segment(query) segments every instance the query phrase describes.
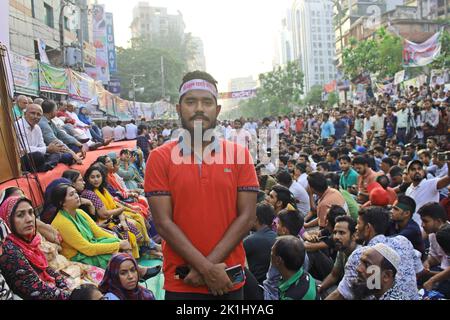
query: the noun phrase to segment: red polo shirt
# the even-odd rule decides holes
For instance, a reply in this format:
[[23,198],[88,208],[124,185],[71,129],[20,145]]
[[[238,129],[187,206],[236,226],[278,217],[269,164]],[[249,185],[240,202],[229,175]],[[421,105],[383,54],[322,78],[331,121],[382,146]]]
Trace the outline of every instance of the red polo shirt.
[[[253,161],[247,149],[233,143],[222,140],[217,145],[221,147],[215,151],[210,148],[209,157],[204,159],[200,165],[194,162],[194,155],[190,152],[182,152],[179,142],[171,142],[151,151],[147,164],[144,189],[148,197],[167,195],[171,196],[173,212],[173,220],[191,242],[205,257],[209,255],[222,238],[229,227],[237,217],[237,196],[240,191],[258,192],[259,187]],[[187,264],[167,243],[163,242],[165,284],[164,289],[168,291],[179,292],[208,293],[208,287],[195,288],[184,284],[183,280],[175,279],[175,268]],[[226,266],[245,265],[245,252],[241,241],[225,260]],[[232,289],[236,290],[243,286],[242,282]],[[216,161],[211,165],[211,159]]]

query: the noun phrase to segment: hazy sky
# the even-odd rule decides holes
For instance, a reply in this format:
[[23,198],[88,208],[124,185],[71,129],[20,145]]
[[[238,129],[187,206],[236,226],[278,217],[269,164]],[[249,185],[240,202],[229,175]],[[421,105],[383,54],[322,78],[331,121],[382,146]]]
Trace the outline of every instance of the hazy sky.
[[[228,0],[224,1],[214,0],[149,0],[150,5],[170,8],[168,13],[176,13],[178,9],[182,12],[186,26],[186,31],[202,38],[204,43],[207,69],[219,82],[220,90],[226,90],[228,79],[258,74],[272,69],[272,62],[275,52],[275,37],[279,29],[282,16],[292,0]],[[125,46],[131,37],[130,25],[132,21],[132,10],[141,0],[99,0],[99,3],[106,4],[106,11],[114,13],[116,45]]]

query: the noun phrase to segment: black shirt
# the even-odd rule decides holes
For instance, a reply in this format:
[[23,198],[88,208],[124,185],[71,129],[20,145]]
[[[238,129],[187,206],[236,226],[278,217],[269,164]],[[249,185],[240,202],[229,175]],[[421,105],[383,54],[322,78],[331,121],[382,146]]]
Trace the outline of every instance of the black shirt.
[[271,253],[271,249],[274,244],[276,240],[277,234],[268,227],[264,227],[264,228],[252,234],[245,238],[243,243],[248,263],[249,269],[253,274],[260,284],[266,279],[266,275],[268,271],[270,265]]

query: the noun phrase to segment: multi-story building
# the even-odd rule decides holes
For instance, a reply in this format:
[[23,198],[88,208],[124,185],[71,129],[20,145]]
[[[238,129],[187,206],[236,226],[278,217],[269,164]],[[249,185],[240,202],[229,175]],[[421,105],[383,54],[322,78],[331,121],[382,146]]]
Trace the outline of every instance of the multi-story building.
[[206,60],[204,52],[204,47],[202,39],[198,37],[192,37],[191,42],[192,40],[192,45],[194,49],[194,53],[193,58],[189,61],[188,62],[188,67],[190,71],[200,70],[205,71],[206,69]]
[[277,54],[278,60],[279,58],[278,65],[284,65],[289,62],[294,60],[293,36],[293,23],[292,19],[293,17],[291,9],[287,9],[286,13],[286,17],[283,18],[281,22],[281,29],[279,33],[279,41],[278,48],[279,52]]
[[24,56],[39,58],[39,53],[37,39],[44,41],[46,45],[46,52],[50,62],[54,65],[63,65],[63,60],[61,50],[61,38],[65,47],[78,41],[76,32],[70,28],[73,11],[70,7],[61,7],[61,0],[9,0],[10,12],[9,20],[10,32],[10,45],[11,51]]
[[294,59],[299,60],[305,76],[304,80],[305,95],[309,92],[312,86],[317,85],[323,85],[335,79],[336,75],[336,70],[334,62],[335,52],[335,37],[332,20],[333,12],[333,5],[332,1],[326,0],[296,0],[293,5],[292,11],[293,49]]
[[151,41],[153,40],[166,37],[170,34],[174,34],[182,38],[184,37],[185,24],[181,12],[179,12],[175,15],[169,14],[167,8],[150,6],[148,2],[139,2],[137,6],[133,10],[133,20],[131,26],[132,38],[148,37]]

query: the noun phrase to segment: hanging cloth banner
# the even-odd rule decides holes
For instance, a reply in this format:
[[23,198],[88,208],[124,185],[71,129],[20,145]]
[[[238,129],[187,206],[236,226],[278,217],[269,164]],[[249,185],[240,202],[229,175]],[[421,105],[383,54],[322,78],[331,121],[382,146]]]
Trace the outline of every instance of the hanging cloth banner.
[[438,32],[430,38],[424,42],[420,44],[414,43],[405,39],[404,41],[403,58],[403,67],[418,67],[425,66],[431,63],[440,55],[441,51],[441,47],[440,38],[441,32]]
[[40,91],[61,94],[68,94],[68,88],[67,84],[68,82],[68,78],[66,69],[56,68],[44,63],[40,62],[39,65],[39,77]]
[[86,102],[92,99],[96,94],[96,90],[95,81],[90,77],[86,74],[76,72],[71,69],[68,69],[69,87],[69,97],[74,100]]
[[34,96],[39,96],[39,80],[38,75],[39,73],[37,60],[22,56],[15,53],[11,53],[11,65],[12,73],[14,77],[14,85],[16,93],[24,94]]

